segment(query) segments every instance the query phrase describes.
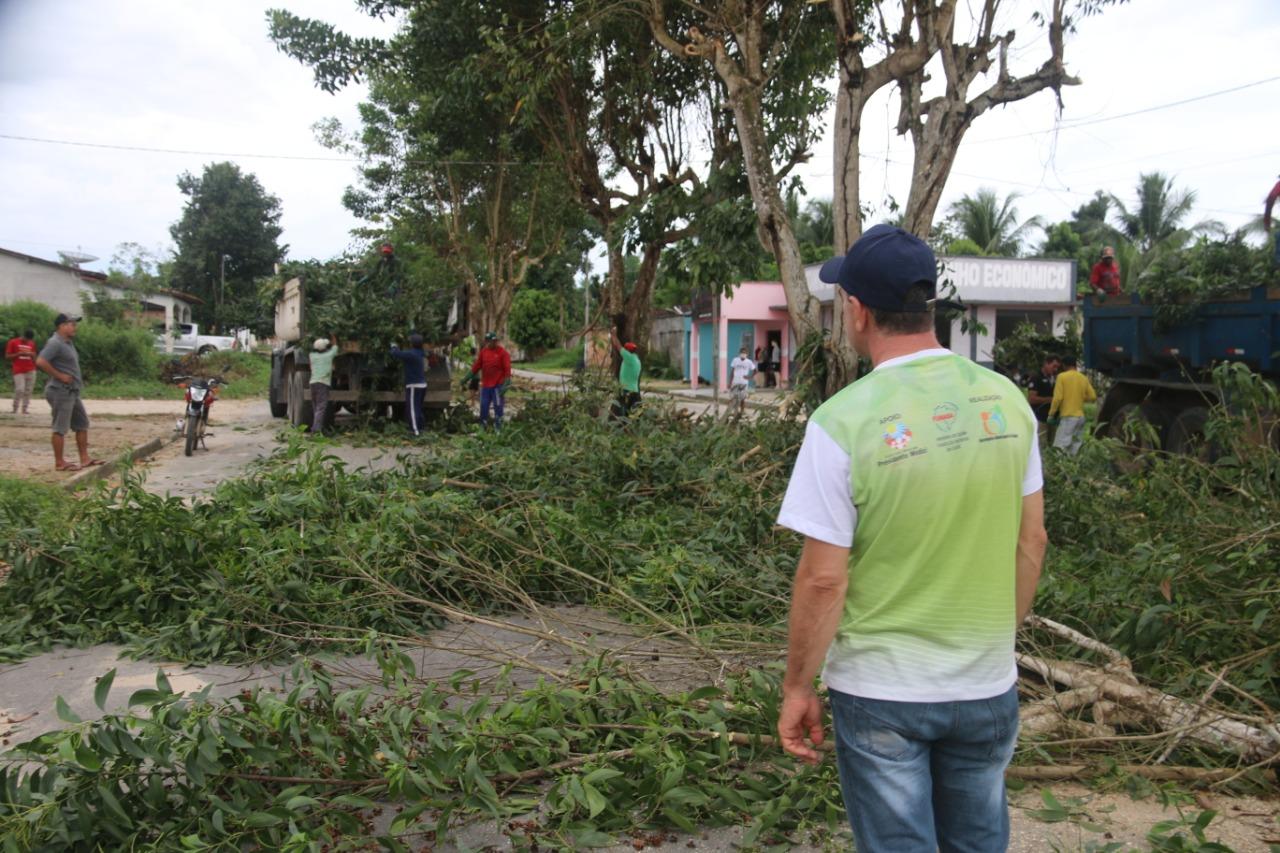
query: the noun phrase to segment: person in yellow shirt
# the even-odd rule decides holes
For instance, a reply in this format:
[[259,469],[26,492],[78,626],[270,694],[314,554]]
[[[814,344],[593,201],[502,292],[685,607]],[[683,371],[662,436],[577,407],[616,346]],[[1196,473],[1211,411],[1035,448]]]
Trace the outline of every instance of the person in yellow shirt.
[[1072,455],[1076,455],[1082,444],[1085,421],[1084,403],[1096,401],[1097,394],[1088,378],[1078,371],[1076,357],[1068,355],[1062,358],[1062,368],[1057,376],[1049,412],[1049,424],[1056,428],[1054,447],[1065,450]]

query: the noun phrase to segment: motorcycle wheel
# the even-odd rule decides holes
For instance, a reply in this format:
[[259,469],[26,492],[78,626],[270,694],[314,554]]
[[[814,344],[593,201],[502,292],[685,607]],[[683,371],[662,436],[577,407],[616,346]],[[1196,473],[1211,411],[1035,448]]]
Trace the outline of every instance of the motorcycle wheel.
[[185,442],[184,455],[188,457],[192,455],[199,438],[198,432],[200,428],[200,419],[198,415],[188,414],[186,418],[185,429]]

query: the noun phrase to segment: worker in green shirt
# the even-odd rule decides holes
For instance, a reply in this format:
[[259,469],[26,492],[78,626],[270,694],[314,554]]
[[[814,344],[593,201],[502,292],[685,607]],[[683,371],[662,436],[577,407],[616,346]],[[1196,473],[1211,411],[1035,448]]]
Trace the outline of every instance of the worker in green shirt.
[[640,402],[639,379],[641,372],[641,361],[636,351],[637,347],[635,343],[629,341],[624,344],[619,340],[616,327],[611,329],[610,337],[611,345],[621,358],[621,365],[619,370],[620,400],[624,415],[629,414]]
[[315,340],[309,358],[311,371],[310,378],[310,388],[313,407],[313,421],[310,432],[317,435],[322,433],[328,418],[329,396],[334,359],[338,355],[337,338],[331,334],[329,338],[320,337]]

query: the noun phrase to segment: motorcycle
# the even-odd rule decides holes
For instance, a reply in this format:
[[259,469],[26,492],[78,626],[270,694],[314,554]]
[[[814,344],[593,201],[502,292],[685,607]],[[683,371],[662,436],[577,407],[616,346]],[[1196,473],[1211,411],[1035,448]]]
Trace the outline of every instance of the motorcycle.
[[219,387],[226,385],[225,381],[217,377],[210,378],[186,376],[175,376],[174,380],[180,388],[185,388],[185,419],[179,420],[177,428],[185,434],[184,455],[191,456],[198,445],[208,449],[205,440],[209,410],[216,399]]

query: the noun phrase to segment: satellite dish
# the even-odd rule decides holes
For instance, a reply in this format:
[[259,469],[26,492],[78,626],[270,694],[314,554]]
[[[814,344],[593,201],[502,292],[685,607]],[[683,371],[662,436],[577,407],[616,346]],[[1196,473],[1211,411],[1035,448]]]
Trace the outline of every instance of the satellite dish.
[[78,250],[74,251],[68,250],[59,250],[57,254],[64,265],[76,267],[83,263],[88,263],[98,259],[98,256],[82,252]]

